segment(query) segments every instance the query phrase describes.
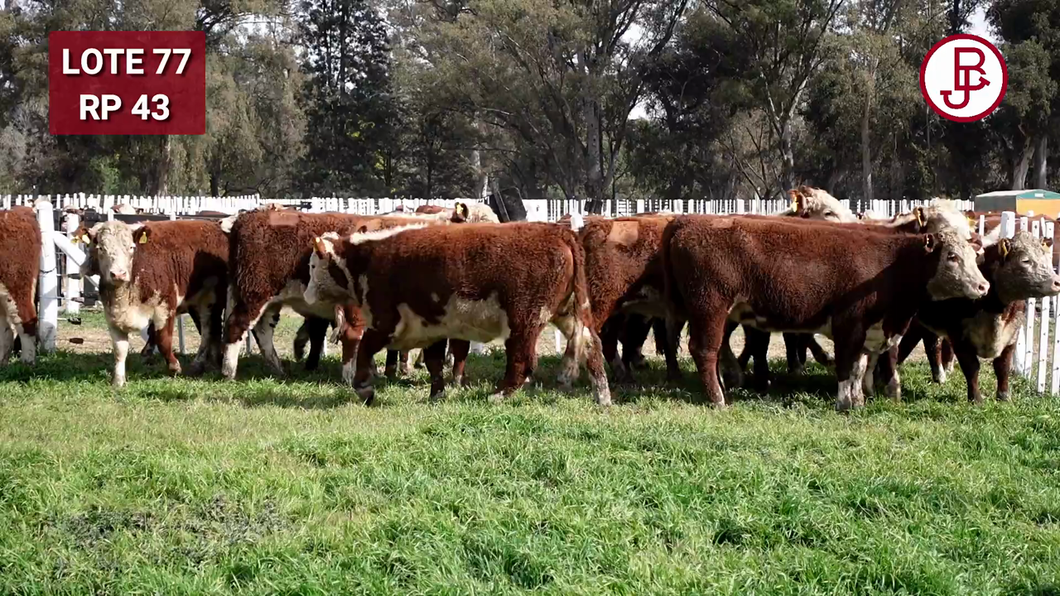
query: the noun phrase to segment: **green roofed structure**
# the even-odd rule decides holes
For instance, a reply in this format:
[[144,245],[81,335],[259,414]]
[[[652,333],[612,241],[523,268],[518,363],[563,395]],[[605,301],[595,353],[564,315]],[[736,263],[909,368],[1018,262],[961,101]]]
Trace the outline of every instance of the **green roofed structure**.
[[1014,190],[998,191],[977,195],[974,199],[975,211],[992,212],[1011,211],[1025,215],[1029,213],[1045,215],[1052,217],[1060,216],[1060,193],[1039,189],[1029,189],[1027,190]]

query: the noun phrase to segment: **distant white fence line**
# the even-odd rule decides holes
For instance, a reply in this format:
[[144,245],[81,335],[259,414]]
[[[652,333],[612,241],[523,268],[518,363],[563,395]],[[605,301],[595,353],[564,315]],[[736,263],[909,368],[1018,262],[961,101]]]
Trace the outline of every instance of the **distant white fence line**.
[[[0,206],[6,209],[16,205],[32,206],[41,199],[49,201],[55,210],[90,209],[104,213],[116,205],[125,205],[148,213],[180,216],[197,214],[202,211],[213,211],[231,214],[241,210],[251,210],[266,202],[302,208],[312,212],[340,212],[371,215],[393,211],[399,208],[412,209],[428,204],[451,207],[458,201],[469,202],[482,200],[466,198],[430,199],[405,197],[379,198],[312,197],[305,199],[264,199],[257,194],[220,197],[196,196],[151,196],[68,193],[52,195],[0,195]],[[609,216],[623,216],[646,212],[663,211],[679,213],[724,214],[730,213],[773,214],[788,210],[791,201],[779,199],[610,199],[604,201],[603,214]],[[585,214],[585,200],[551,199],[526,199],[523,203],[528,213],[527,219],[535,221],[554,221],[568,214]],[[930,200],[908,200],[844,201],[854,213],[869,211],[881,217],[907,212],[915,207],[929,204]],[[960,210],[973,210],[973,201],[953,201]]]

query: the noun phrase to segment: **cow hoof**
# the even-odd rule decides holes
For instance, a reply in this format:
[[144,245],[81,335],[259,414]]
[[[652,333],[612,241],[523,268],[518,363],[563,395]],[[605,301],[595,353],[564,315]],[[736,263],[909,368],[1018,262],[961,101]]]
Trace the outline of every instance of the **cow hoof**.
[[373,405],[375,392],[373,387],[368,386],[364,387],[355,389],[355,392],[362,401],[364,405],[369,406]]
[[805,369],[804,365],[800,364],[800,365],[789,367],[789,374],[795,376],[800,376],[805,373]]
[[885,396],[894,401],[897,402],[901,401],[901,386],[899,382],[895,381],[889,381],[885,389]]
[[488,397],[488,403],[495,405],[501,405],[506,401],[507,397],[506,393],[504,391],[500,391],[492,394]]
[[119,389],[125,386],[126,380],[124,376],[114,376],[112,379],[112,388]]
[[637,353],[630,359],[630,366],[634,368],[641,369],[645,368],[647,365],[647,360],[645,356],[641,353]]
[[177,364],[167,366],[169,376],[178,376],[182,373],[182,369],[179,363],[175,363]]
[[431,393],[428,399],[429,403],[437,403],[445,399],[446,393],[445,389],[440,391]]
[[943,368],[939,368],[937,371],[933,371],[932,378],[932,382],[938,384],[945,384],[948,377],[947,371]]
[[997,401],[1001,401],[1006,402],[1010,401],[1010,395],[1008,391],[998,391],[996,397]]
[[595,398],[597,405],[604,407],[608,407],[612,405],[612,401],[609,389],[602,389],[596,393]]
[[198,377],[203,375],[205,371],[206,366],[204,362],[200,361],[193,361],[190,365],[186,373],[186,376],[193,377]]

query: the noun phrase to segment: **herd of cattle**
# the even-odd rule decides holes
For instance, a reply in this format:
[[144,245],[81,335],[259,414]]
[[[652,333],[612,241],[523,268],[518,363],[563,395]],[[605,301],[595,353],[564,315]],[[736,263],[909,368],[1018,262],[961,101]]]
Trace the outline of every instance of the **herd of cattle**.
[[[273,205],[213,220],[183,220],[130,224],[109,220],[75,232],[87,248],[81,274],[99,276],[100,295],[113,344],[113,385],[124,385],[130,334],[149,329],[145,354],[158,349],[173,375],[182,372],[172,346],[175,316],[187,312],[202,337],[188,375],[219,366],[224,377],[235,378],[243,337],[252,332],[266,362],[278,375],[284,372],[272,335],[285,305],[306,318],[294,345],[299,360],[308,342],[307,369],[316,368],[329,328],[342,347],[342,376],[367,403],[373,399],[374,355],[387,349],[385,375],[407,370],[409,350],[420,348],[431,381],[430,398],[442,396],[448,347],[454,383],[462,383],[470,343],[504,339],[508,364],[496,394],[501,398],[524,386],[536,368],[538,335],[551,323],[568,339],[558,382],[569,388],[585,364],[597,403],[611,403],[605,361],[616,381],[629,381],[651,330],[666,360],[668,379],[678,379],[678,338],[687,323],[689,348],[707,397],[714,405],[725,405],[724,387],[740,386],[753,359],[753,387],[763,391],[769,384],[767,353],[771,333],[783,333],[790,370],[801,370],[809,350],[818,361],[834,367],[838,382],[837,410],[857,408],[879,387],[891,398],[900,398],[899,363],[923,340],[935,380],[942,383],[955,355],[967,379],[969,400],[981,402],[978,380],[980,358],[992,360],[998,381],[997,399],[1007,399],[1016,332],[1024,322],[1026,299],[1060,294],[1051,243],[1023,232],[1001,239],[999,214],[987,214],[984,235],[972,229],[980,214],[958,211],[944,201],[887,219],[857,216],[826,191],[804,186],[791,191],[792,207],[778,216],[647,213],[617,219],[589,216],[578,231],[567,220],[555,223],[499,222],[487,205],[458,203],[454,208],[429,207],[374,216],[301,212]],[[0,360],[6,362],[18,342],[23,362],[34,362],[37,315],[34,304],[41,249],[39,228],[32,209],[0,210],[0,330]],[[729,337],[741,325],[746,339],[739,358],[730,350]],[[817,333],[834,339],[834,361],[813,338]]]

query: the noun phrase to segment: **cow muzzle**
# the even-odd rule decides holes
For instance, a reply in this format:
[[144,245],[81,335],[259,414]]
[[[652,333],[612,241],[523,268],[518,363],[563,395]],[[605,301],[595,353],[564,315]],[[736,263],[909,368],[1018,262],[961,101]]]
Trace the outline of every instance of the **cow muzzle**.
[[129,282],[129,275],[127,271],[123,269],[115,269],[111,271],[111,277],[114,281],[125,282]]

